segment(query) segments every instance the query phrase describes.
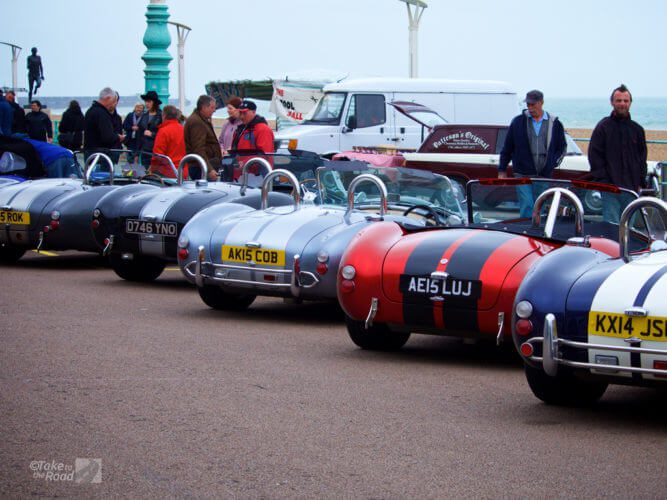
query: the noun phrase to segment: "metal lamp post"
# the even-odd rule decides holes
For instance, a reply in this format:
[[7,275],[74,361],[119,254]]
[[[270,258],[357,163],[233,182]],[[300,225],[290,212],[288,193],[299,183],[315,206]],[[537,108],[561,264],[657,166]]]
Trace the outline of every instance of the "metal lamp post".
[[175,26],[177,30],[178,44],[177,42],[178,54],[178,81],[179,103],[179,108],[182,113],[184,112],[185,102],[184,64],[184,50],[185,42],[191,30],[191,28],[183,24],[175,22],[168,21],[168,23]]
[[2,44],[10,46],[12,50],[12,88],[15,92],[18,88],[17,79],[17,63],[19,54],[22,48],[16,45],[10,43],[4,42],[0,42]]
[[[418,35],[419,23],[424,10],[427,6],[426,2],[419,0],[398,0],[405,3],[407,8],[409,23],[409,48],[410,70],[410,78],[416,78],[418,75],[418,63],[417,59],[418,51]],[[410,8],[414,6],[414,11]]]

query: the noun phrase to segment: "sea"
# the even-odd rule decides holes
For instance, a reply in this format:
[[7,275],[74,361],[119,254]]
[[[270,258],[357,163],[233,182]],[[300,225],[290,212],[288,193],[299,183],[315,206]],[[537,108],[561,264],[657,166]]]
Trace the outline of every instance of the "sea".
[[[600,119],[610,113],[611,109],[608,97],[586,98],[558,98],[554,97],[545,100],[544,108],[550,113],[557,115],[566,128],[593,128]],[[631,109],[632,118],[640,124],[647,130],[667,130],[667,97],[635,97]],[[84,112],[96,98],[95,96],[35,96],[50,109],[51,114],[60,115],[67,107],[71,100],[78,100]],[[138,96],[121,96],[118,111],[122,117],[133,110],[134,104],[141,101]],[[268,119],[275,119],[275,115],[269,111],[269,101],[256,101],[258,106],[258,113]],[[195,102],[186,100],[184,112],[187,116],[194,108]],[[227,114],[224,108],[218,110],[213,117],[220,118],[226,118]],[[169,103],[178,106],[178,99],[170,99]],[[23,105],[24,98],[19,100]]]

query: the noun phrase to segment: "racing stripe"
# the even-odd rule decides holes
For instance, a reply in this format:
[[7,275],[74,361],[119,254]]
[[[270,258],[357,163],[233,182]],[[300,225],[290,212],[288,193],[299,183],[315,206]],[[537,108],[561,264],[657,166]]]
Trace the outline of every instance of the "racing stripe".
[[[181,189],[176,189],[172,190],[165,190],[154,196],[144,205],[138,217],[143,220],[153,220],[159,222],[164,222],[167,213],[171,208],[175,204],[187,194]],[[139,248],[141,254],[162,256],[166,255],[166,250],[164,247],[164,238],[159,235],[139,235]],[[150,216],[155,219],[146,219]]]
[[[508,233],[491,231],[480,231],[472,237],[463,242],[453,254],[451,259],[447,264],[446,270],[453,278],[469,280],[480,280],[480,275],[485,264],[491,256],[499,247],[512,240],[523,237]],[[477,307],[465,308],[455,302],[445,301],[443,305],[443,319],[445,328],[453,330],[479,332]]]
[[647,280],[639,291],[632,306],[639,307],[643,306],[646,299],[651,290],[654,286],[660,279],[663,275],[667,274],[667,266],[665,266],[660,269]]
[[[434,271],[438,268],[443,256],[451,246],[461,238],[469,237],[470,230],[462,229],[447,230],[421,233],[424,237],[416,245],[407,259],[403,273],[407,275],[417,276]],[[420,325],[432,327],[436,326],[433,311],[433,302],[428,297],[421,299],[403,300],[403,317],[406,325]]]

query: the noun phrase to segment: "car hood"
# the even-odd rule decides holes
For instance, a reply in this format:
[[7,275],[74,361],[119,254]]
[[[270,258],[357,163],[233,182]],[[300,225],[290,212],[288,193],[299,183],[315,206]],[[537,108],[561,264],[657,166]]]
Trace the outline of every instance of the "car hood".
[[211,242],[211,253],[216,261],[220,259],[222,245],[247,248],[251,245],[256,248],[286,251],[288,259],[285,265],[291,265],[291,258],[295,254],[300,253],[313,238],[337,225],[355,224],[365,219],[363,214],[352,212],[350,219],[345,220],[345,211],[341,209],[311,206],[303,207],[295,210],[292,206],[286,206],[251,212],[240,217],[225,222],[215,229]]
[[[540,249],[540,244],[529,238],[504,232],[469,229],[443,229],[409,234],[396,243],[389,251],[383,265],[383,287],[385,295],[391,300],[397,302],[422,302],[434,296],[441,296],[446,301],[457,301],[461,307],[483,310],[494,306],[502,289],[503,282],[510,271],[519,261]],[[432,273],[437,271],[448,274],[446,280],[432,277]]]

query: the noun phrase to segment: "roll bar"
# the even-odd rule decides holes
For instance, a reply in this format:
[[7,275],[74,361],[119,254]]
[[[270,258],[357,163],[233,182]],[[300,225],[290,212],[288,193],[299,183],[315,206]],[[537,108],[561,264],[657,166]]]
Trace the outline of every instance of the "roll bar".
[[667,217],[667,202],[657,198],[649,197],[641,197],[630,202],[621,215],[619,225],[619,236],[620,254],[625,263],[630,261],[630,256],[628,248],[629,234],[629,223],[633,214],[638,210],[650,207],[655,208],[662,212],[663,217]]
[[[248,173],[249,167],[255,164],[259,164],[261,166],[266,170],[267,174],[273,170],[270,163],[266,159],[259,157],[253,157],[244,164],[242,168],[241,179],[241,188],[240,192],[241,196],[245,196],[248,184]],[[262,188],[264,184],[263,182]]]
[[[287,170],[281,169],[277,169],[269,172],[263,181],[261,189],[261,209],[263,210],[267,208],[268,204],[268,198],[269,188],[272,188],[274,179],[282,176],[287,177],[289,182],[293,188],[293,197],[295,209],[299,208],[301,201],[300,189],[299,181],[293,173]],[[262,160],[267,163],[266,160]]]
[[173,173],[174,173],[174,177],[178,177],[178,172],[171,158],[165,155],[157,153],[152,153],[152,156],[155,157],[161,158],[167,161],[169,166],[170,166]]
[[584,226],[584,211],[582,203],[576,195],[570,191],[566,189],[558,187],[553,187],[545,191],[539,195],[535,202],[533,210],[532,219],[533,226],[539,227],[541,220],[541,209],[547,199],[553,198],[545,224],[544,236],[547,238],[552,238],[554,228],[558,213],[561,197],[564,196],[570,200],[575,208],[575,236],[583,236]]
[[[194,161],[198,163],[201,168],[201,176],[199,180],[206,180],[207,176],[208,167],[206,163],[203,158],[199,155],[191,153],[183,157],[179,163],[177,175],[177,181],[178,185],[182,185],[183,179],[183,169],[185,165],[188,161]],[[173,168],[173,162],[172,165]]]
[[84,184],[90,184],[90,176],[94,168],[98,163],[101,158],[108,164],[110,173],[110,184],[113,184],[114,166],[112,161],[109,156],[101,152],[97,152],[90,155],[86,160],[84,166]]
[[380,192],[380,216],[384,216],[387,210],[387,196],[388,194],[387,189],[384,183],[380,178],[373,174],[360,174],[351,181],[348,190],[348,205],[346,213],[346,217],[354,209],[354,196],[357,186],[365,182],[369,182],[376,185]]

